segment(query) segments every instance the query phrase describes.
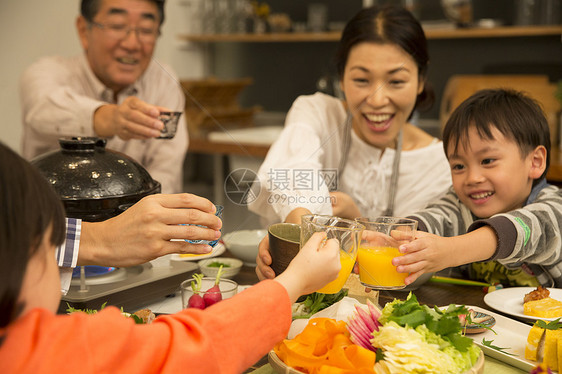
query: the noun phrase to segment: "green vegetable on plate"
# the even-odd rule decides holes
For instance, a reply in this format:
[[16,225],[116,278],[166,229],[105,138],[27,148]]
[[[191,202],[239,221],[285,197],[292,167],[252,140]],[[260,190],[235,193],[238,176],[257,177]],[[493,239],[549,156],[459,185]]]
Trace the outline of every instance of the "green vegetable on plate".
[[222,265],[225,269],[226,268],[231,266],[229,264],[225,264],[218,261],[214,261],[207,265],[209,267],[213,267],[220,268]]

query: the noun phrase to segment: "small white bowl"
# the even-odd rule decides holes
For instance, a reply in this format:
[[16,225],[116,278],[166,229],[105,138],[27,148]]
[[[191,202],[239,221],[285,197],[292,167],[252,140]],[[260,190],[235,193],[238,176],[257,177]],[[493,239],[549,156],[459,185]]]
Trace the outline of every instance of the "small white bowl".
[[239,273],[243,264],[239,259],[223,257],[216,257],[200,260],[198,263],[200,270],[205,276],[215,278],[220,267],[210,266],[209,265],[216,262],[223,264],[228,265],[223,267],[221,278],[231,278]]
[[256,259],[258,252],[258,247],[261,240],[268,234],[266,229],[262,229],[260,230],[242,230],[236,231],[223,235],[222,239],[227,249],[236,257],[244,261],[244,264],[250,266],[256,266]]

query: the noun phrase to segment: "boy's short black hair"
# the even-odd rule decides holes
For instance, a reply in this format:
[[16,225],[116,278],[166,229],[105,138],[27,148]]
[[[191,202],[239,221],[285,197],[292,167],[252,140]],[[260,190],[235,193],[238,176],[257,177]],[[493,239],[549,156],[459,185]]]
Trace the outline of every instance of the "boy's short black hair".
[[521,92],[510,89],[485,89],[477,92],[460,104],[451,115],[446,124],[443,131],[443,144],[446,155],[450,144],[454,142],[454,151],[458,149],[459,144],[468,146],[468,132],[471,126],[475,127],[479,135],[484,139],[493,139],[491,129],[496,127],[506,138],[516,142],[523,158],[540,145],[544,146],[547,152],[546,167],[544,172],[539,179],[534,181],[534,185],[545,178],[550,164],[551,145],[550,140],[550,130],[545,116],[539,104],[533,99]]
[[0,142],[0,328],[4,328],[19,316],[24,307],[18,300],[27,264],[36,252],[44,236],[51,226],[50,243],[56,246],[63,244],[66,230],[64,211],[61,200],[38,170],[8,147]]

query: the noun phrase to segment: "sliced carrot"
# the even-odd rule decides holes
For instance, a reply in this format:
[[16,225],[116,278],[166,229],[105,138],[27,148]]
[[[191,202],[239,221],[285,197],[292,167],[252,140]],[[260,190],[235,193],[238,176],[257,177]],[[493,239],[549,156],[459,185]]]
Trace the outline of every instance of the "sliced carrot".
[[344,321],[338,321],[327,318],[311,319],[303,331],[292,340],[284,340],[275,346],[274,351],[285,364],[305,373],[316,374],[367,374],[374,373],[375,353],[352,342]]

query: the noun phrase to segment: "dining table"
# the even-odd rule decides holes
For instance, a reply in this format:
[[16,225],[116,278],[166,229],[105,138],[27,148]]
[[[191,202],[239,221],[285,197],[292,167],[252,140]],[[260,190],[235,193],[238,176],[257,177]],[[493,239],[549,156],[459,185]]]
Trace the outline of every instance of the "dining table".
[[[482,286],[473,286],[435,282],[430,280],[411,292],[416,296],[420,304],[425,304],[431,307],[436,306],[440,307],[452,304],[461,304],[469,307],[474,306],[489,310],[491,309],[484,301],[485,292]],[[485,356],[484,374],[505,374],[512,373],[517,374],[528,373],[528,372],[491,357]],[[241,270],[233,279],[240,284],[256,284],[259,280],[255,272],[255,267],[244,265]],[[262,374],[278,374],[268,362],[267,356],[264,356],[243,373]],[[380,307],[384,307],[385,304],[396,299],[405,300],[408,296],[409,292],[396,290],[392,291],[380,291],[378,299]],[[501,315],[501,312],[495,311],[493,312]],[[502,314],[507,317],[512,318],[508,315]]]

